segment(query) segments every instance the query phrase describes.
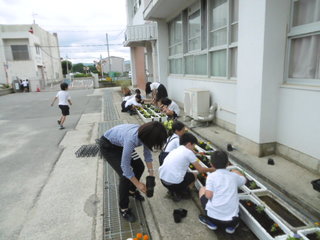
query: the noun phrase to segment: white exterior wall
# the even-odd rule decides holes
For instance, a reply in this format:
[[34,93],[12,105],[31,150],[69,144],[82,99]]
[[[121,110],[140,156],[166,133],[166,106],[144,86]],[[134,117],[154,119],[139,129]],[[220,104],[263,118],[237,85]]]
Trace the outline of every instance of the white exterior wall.
[[320,88],[309,88],[284,86],[280,89],[279,114],[277,127],[278,137],[278,142],[289,147],[309,155],[320,160],[320,150],[319,146],[320,140],[320,112],[317,105],[320,101]]
[[217,102],[218,108],[216,114],[219,119],[223,120],[232,124],[236,124],[236,86],[235,82],[218,81],[214,81],[210,79],[206,78],[193,78],[187,79],[172,75],[168,79],[168,92],[169,98],[171,98],[179,104],[179,105],[183,106],[184,100],[184,90],[191,88],[197,88],[206,89],[210,91],[211,101],[211,105]]

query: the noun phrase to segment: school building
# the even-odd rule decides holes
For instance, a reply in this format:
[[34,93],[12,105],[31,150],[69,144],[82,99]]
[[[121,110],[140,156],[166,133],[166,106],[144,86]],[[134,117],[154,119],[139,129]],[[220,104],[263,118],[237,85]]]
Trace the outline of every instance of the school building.
[[36,91],[37,88],[42,89],[47,85],[62,81],[63,78],[57,33],[51,34],[40,27],[36,24],[31,24],[29,25],[0,25],[0,83],[11,85],[13,81],[19,79],[28,79],[30,84],[30,91]]
[[194,88],[207,89],[210,93],[210,105],[217,104],[215,120],[216,124],[237,134],[238,140],[245,151],[258,156],[266,156],[274,153],[285,157],[315,172],[320,172],[320,112],[317,105],[320,101],[320,1],[314,0],[178,0],[171,1],[158,0],[127,0],[128,27],[127,25],[125,46],[130,47],[133,79],[133,84],[143,89],[146,81],[159,81],[167,87],[169,96],[183,108],[185,101],[185,91]]

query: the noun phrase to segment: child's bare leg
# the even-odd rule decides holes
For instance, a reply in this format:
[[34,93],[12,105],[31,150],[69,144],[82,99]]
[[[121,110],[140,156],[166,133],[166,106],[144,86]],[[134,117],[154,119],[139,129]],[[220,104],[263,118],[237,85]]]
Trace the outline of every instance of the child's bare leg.
[[61,116],[60,120],[60,124],[62,127],[65,121],[66,117],[66,116]]
[[201,187],[199,190],[199,198],[200,198],[205,194],[206,188],[205,187]]

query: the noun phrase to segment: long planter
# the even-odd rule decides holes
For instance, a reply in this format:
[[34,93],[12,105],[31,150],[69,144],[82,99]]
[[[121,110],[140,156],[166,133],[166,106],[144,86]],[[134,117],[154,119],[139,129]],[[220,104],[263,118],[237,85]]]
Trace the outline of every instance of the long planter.
[[245,185],[244,185],[240,188],[247,192],[252,193],[259,192],[263,192],[267,190],[265,186],[252,176],[246,172],[245,171],[245,170],[238,166],[234,165],[231,166],[228,166],[227,169],[236,169],[240,171],[245,173],[245,177],[246,177],[248,181],[254,181],[256,184],[258,188],[256,189],[252,189],[249,187]]
[[148,122],[154,121],[154,119],[152,117],[148,118],[146,118],[142,115],[144,114],[141,114],[138,110],[137,112],[139,116],[143,121],[143,122],[147,123]]
[[299,236],[300,235],[303,240],[309,240],[311,239],[307,237],[308,234],[317,233],[315,232],[320,232],[320,228],[318,227],[314,227],[316,228],[311,228],[302,230],[298,230],[297,232]]
[[264,192],[256,192],[252,195],[261,201],[262,201],[265,206],[275,213],[291,230],[295,232],[301,229],[304,229],[312,226],[314,224],[308,220],[301,214],[296,210],[284,201],[271,192],[270,191],[266,191]]
[[[241,218],[251,230],[259,239],[268,240],[276,240],[285,239],[289,236],[293,236],[293,232],[272,212],[267,208],[264,209],[265,213],[273,220],[284,233],[284,234],[273,237],[269,234],[267,230],[263,228],[260,224],[249,212],[241,203],[240,206],[240,216]],[[241,195],[239,196],[240,200],[249,200],[254,203],[260,206],[264,204],[263,203],[257,199],[250,195]]]

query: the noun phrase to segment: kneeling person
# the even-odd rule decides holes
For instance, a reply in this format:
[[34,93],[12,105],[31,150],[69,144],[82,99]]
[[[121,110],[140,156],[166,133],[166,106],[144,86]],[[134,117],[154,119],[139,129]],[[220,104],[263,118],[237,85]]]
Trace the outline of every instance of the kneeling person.
[[194,147],[197,142],[197,138],[190,133],[184,133],[180,138],[180,146],[169,153],[165,158],[163,163],[159,169],[159,173],[160,179],[162,183],[169,191],[173,196],[175,201],[179,201],[182,196],[189,193],[189,187],[192,187],[195,181],[197,173],[186,172],[191,162],[199,172],[211,172],[215,170],[212,168],[205,168],[200,165],[193,151]]
[[226,169],[228,162],[228,155],[223,151],[216,151],[211,154],[211,163],[216,170],[214,173],[208,175],[205,187],[200,188],[199,193],[200,202],[206,212],[207,216],[200,215],[199,218],[200,222],[206,225],[210,230],[216,230],[218,226],[224,227],[226,232],[232,234],[239,225],[239,206],[238,187],[244,185],[246,181],[245,177],[236,169],[230,171]]

